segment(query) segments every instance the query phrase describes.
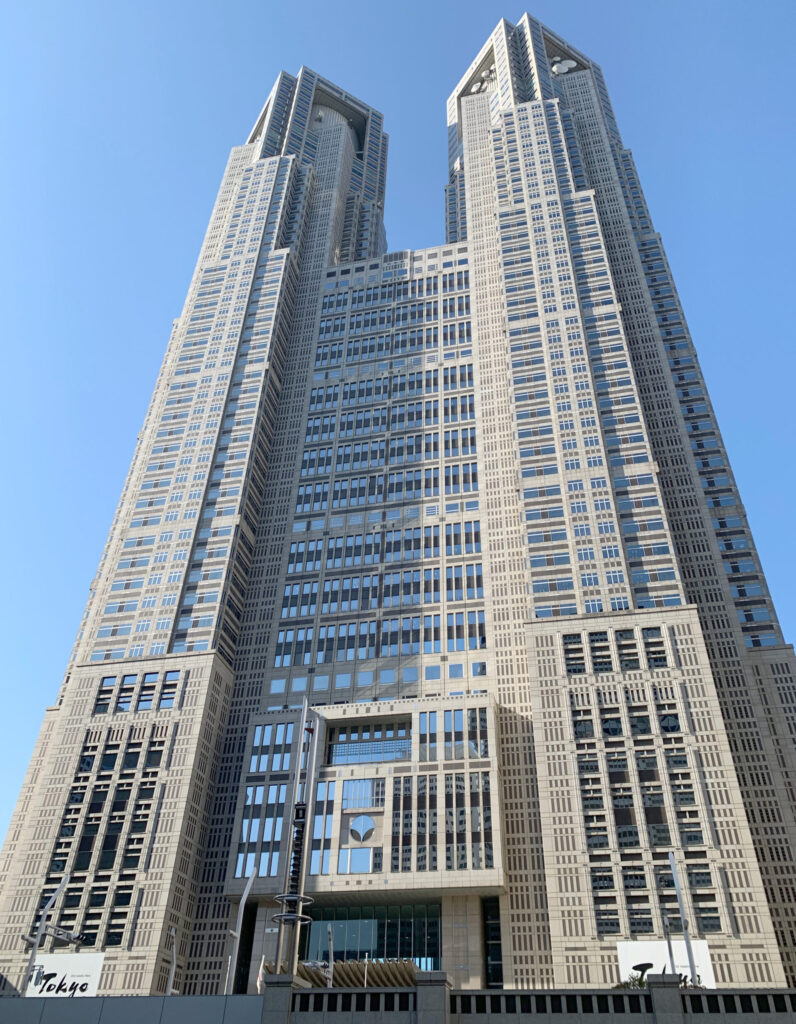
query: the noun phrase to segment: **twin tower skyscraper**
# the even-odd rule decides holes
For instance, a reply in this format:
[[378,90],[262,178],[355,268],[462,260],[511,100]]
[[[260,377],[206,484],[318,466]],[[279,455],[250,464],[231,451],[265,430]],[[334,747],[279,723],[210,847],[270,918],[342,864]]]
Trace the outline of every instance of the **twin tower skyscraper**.
[[311,71],[280,75],[246,143],[232,150],[182,314],[176,321],[58,699],[46,716],[0,861],[0,969],[5,995],[21,989],[27,955],[21,936],[38,927],[42,907],[67,876],[48,920],[80,938],[80,952],[49,937],[45,952],[102,953],[101,994],[165,993],[174,943],[178,991],[210,994],[224,988],[236,905],[251,877],[234,989],[252,991],[260,959],[275,957],[274,896],[284,891],[304,700],[315,718],[316,766],[307,785],[306,892],[313,897],[300,955],[322,959],[331,923],[336,957],[410,957],[422,968],[447,970],[458,988],[611,986],[689,926],[703,979],[722,985],[796,985],[796,671],[792,647],[785,646],[662,246],[616,123],[599,66],[528,15],[499,23],[448,99],[447,242],[430,249],[387,253],[383,222],[387,145],[381,114]]

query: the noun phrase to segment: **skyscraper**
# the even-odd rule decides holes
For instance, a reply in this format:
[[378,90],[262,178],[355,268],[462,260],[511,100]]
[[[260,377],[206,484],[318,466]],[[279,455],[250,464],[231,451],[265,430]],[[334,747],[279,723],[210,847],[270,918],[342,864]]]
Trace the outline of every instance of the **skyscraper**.
[[69,873],[50,920],[103,955],[101,993],[165,992],[174,940],[180,992],[217,992],[225,980],[236,904],[253,876],[240,936],[239,991],[276,950],[274,897],[284,888],[304,698],[313,711],[316,760],[308,796],[306,887],[312,899],[301,955],[320,959],[331,922],[338,957],[406,957],[449,972],[460,987],[614,985],[625,954],[645,960],[643,941],[684,929],[668,855],[673,853],[689,929],[718,984],[795,984],[794,653],[783,641],[664,254],[614,118],[599,66],[526,14],[516,25],[501,21],[448,99],[447,243],[430,249],[386,253],[383,219],[387,144],[380,113],[309,70],[280,75],[247,141],[231,153],[184,308],[173,331],[62,687],[42,729],[0,862],[0,966],[8,993],[21,985],[27,955],[20,936],[36,926],[42,906]]

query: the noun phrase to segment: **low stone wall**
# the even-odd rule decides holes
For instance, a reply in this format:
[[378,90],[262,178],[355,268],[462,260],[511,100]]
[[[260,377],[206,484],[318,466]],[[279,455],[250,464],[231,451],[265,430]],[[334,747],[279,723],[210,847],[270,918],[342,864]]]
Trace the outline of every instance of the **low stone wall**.
[[796,1024],[796,990],[681,990],[677,981],[661,975],[651,978],[648,988],[640,990],[543,991],[453,990],[449,976],[441,972],[418,974],[414,989],[313,989],[287,975],[266,978],[264,995],[143,997],[51,998],[0,999],[1,1024],[498,1024],[580,1024],[591,1019],[596,1024],[617,1016],[630,1024],[704,1024],[726,1018],[731,1022],[766,1021],[770,1024]]

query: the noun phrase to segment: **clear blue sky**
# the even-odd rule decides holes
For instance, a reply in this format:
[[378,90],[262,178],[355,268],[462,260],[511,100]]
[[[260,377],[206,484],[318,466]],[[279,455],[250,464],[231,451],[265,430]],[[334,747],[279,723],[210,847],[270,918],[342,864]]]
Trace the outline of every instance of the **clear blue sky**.
[[[443,187],[446,177],[445,98],[501,16],[516,20],[524,8],[486,0],[412,0],[406,3],[251,0],[7,0],[0,12],[0,56],[2,357],[0,423],[7,469],[1,517],[6,546],[1,640],[5,670],[0,772],[0,837],[4,834],[46,705],[57,692],[174,317],[179,313],[229,149],[244,140],[279,70],[308,65],[383,111],[390,138],[386,215],[390,249],[431,246],[443,240]],[[793,538],[794,469],[793,198],[792,66],[796,63],[796,5],[790,0],[536,0],[530,11],[602,64],[626,144],[633,149],[655,223],[663,235],[786,634],[796,636],[795,549]]]

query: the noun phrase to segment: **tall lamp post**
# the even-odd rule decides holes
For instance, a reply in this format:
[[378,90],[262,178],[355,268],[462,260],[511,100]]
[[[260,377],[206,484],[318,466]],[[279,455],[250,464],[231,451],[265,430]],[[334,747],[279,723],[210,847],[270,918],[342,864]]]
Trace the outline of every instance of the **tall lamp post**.
[[[306,839],[308,816],[313,806],[313,789],[319,725],[317,717],[309,718],[306,703],[302,719],[301,753],[297,770],[294,793],[301,798],[295,802],[288,846],[287,883],[285,892],[277,896],[276,900],[283,908],[274,918],[282,928],[287,923],[292,928],[287,955],[288,973],[293,974],[297,972],[301,924],[310,923],[311,918],[303,912],[305,905],[314,901],[304,893],[308,846]],[[280,972],[284,932],[280,931],[277,947],[276,973]],[[305,767],[303,788],[300,783],[299,777],[302,761]]]
[[240,900],[236,921],[236,927],[232,933],[234,940],[233,947],[229,962],[227,981],[225,988],[225,995],[233,994],[235,974],[236,974],[240,939],[246,903],[258,870],[254,867],[248,879]]
[[[31,979],[37,954],[43,937],[46,933],[46,922],[49,912],[60,894],[68,883],[70,875],[66,874],[63,878],[42,909],[40,920],[34,937],[23,936],[26,942],[31,942],[32,946],[21,990],[21,997],[25,996]],[[68,939],[73,941],[79,937],[70,935]],[[67,938],[68,933],[64,933],[62,937]]]
[[676,897],[680,914],[690,973],[691,974],[690,981],[691,985],[697,985],[698,981],[691,942],[688,927],[677,867],[675,861],[674,853],[670,851],[668,856],[670,867],[672,871]]

